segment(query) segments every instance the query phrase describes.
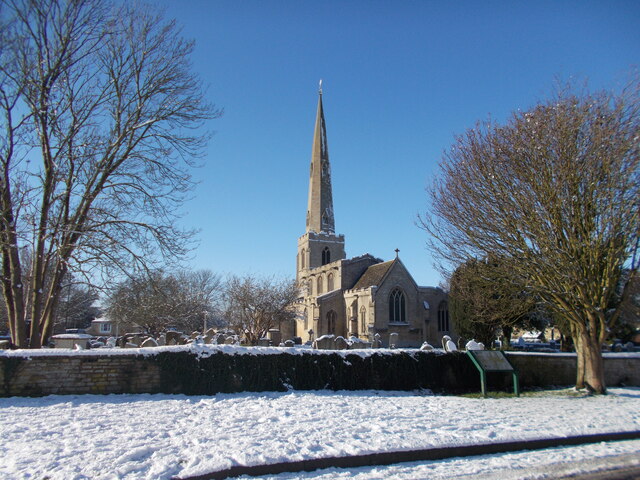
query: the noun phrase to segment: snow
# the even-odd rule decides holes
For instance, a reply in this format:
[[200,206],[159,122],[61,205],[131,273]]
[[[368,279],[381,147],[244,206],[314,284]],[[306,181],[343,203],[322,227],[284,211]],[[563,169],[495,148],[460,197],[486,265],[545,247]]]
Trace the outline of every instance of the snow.
[[[0,350],[0,356],[29,358],[41,356],[67,356],[72,355],[109,356],[130,355],[137,354],[147,356],[152,356],[164,352],[174,352],[191,351],[203,359],[220,352],[230,355],[275,355],[284,353],[296,355],[305,354],[323,355],[332,354],[344,356],[355,355],[365,358],[372,355],[381,354],[395,355],[399,352],[405,352],[411,355],[419,350],[410,348],[404,349],[400,348],[394,349],[381,348],[373,349],[369,348],[342,350],[315,350],[306,345],[290,347],[249,347],[234,345],[217,345],[192,343],[187,345],[134,348],[111,348],[107,347],[85,350],[79,353],[69,349],[61,348],[48,348],[29,350]],[[436,349],[436,353],[444,354],[444,350]],[[326,335],[317,339],[332,337]]]
[[[640,388],[611,388],[607,396],[590,396],[567,390],[528,393],[520,397],[489,399],[432,395],[427,392],[392,392],[370,391],[343,392],[311,391],[223,394],[211,396],[160,395],[52,396],[37,398],[0,398],[0,478],[13,479],[39,478],[60,479],[156,479],[202,474],[240,464],[247,465],[423,448],[622,431],[640,430]],[[558,472],[594,468],[601,463],[639,462],[640,440],[470,458],[343,470],[333,469],[307,473],[285,474],[272,478],[391,478],[398,479],[423,478],[554,478]],[[554,475],[541,476],[550,464]]]

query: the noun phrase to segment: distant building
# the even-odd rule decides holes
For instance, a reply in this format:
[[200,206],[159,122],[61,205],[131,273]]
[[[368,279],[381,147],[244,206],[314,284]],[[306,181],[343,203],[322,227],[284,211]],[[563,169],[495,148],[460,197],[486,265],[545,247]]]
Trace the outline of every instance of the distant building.
[[86,333],[95,337],[102,336],[106,337],[115,336],[120,336],[126,333],[138,333],[142,332],[142,328],[138,325],[133,323],[117,323],[106,317],[103,317],[94,319],[88,329],[86,329]]
[[396,345],[402,347],[419,347],[425,340],[439,347],[443,335],[455,337],[449,317],[446,293],[440,288],[418,286],[398,255],[398,249],[394,259],[387,262],[368,254],[346,259],[344,235],[335,235],[331,174],[321,91],[320,89],[313,142],[305,232],[298,240],[296,277],[301,289],[301,296],[297,304],[298,319],[290,325],[280,327],[284,338],[299,336],[305,341],[329,334],[346,337],[355,336],[372,342],[377,333],[385,346],[389,344],[389,334],[398,333]]

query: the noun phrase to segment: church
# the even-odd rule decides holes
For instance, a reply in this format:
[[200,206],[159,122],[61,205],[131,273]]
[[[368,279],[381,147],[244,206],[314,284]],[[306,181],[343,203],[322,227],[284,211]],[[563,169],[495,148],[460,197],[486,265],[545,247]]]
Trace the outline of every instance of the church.
[[396,252],[396,257],[388,262],[368,254],[346,259],[344,236],[335,233],[331,172],[322,99],[322,88],[320,88],[316,116],[311,159],[305,233],[298,239],[296,275],[301,294],[296,306],[298,314],[290,332],[281,332],[309,341],[324,335],[355,337],[371,342],[377,337],[385,347],[389,345],[390,334],[396,347],[418,347],[426,341],[438,347],[444,335],[452,336],[446,293],[440,288],[418,286]]

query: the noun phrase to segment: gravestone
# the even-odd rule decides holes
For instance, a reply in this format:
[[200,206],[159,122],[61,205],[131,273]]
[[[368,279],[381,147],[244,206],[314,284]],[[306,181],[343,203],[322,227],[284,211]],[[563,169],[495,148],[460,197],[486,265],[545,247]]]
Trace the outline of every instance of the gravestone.
[[337,350],[346,350],[348,347],[348,342],[341,336],[339,336],[335,338],[334,343],[334,349]]
[[181,334],[180,332],[174,331],[169,331],[165,333],[166,339],[166,345],[176,345],[180,344]]
[[154,339],[152,337],[148,337],[150,338],[145,339],[140,345],[141,348],[152,347],[156,347],[158,346],[158,342]]
[[313,345],[313,349],[330,350],[334,350],[334,341],[335,335],[324,335],[314,340]]

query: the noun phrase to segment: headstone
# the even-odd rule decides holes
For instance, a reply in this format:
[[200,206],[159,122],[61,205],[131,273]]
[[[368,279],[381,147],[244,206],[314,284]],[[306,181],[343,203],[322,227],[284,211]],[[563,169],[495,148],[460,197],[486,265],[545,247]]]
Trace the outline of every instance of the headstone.
[[204,338],[204,343],[209,344],[211,344],[215,335],[215,332],[210,329],[205,333]]
[[142,342],[140,346],[141,348],[152,347],[156,347],[158,346],[158,342],[154,339],[155,338],[149,337]]
[[381,348],[382,344],[382,342],[380,334],[376,333],[374,336],[373,347],[376,348]]
[[389,334],[389,348],[395,348],[397,344],[398,340],[398,333],[394,332]]
[[166,341],[166,345],[178,345],[180,341],[181,333],[176,331],[169,331],[165,333]]
[[285,341],[284,344],[285,347],[293,347],[295,346],[295,342],[291,339],[289,339]]
[[166,344],[166,336],[163,332],[163,334],[161,334],[157,341],[158,346],[165,346]]
[[443,349],[447,352],[453,352],[457,351],[457,348],[455,344],[448,335],[446,335],[442,337],[442,339]]
[[348,339],[349,347],[349,349],[367,349],[371,348],[371,343],[363,339],[361,339],[355,336],[353,336]]
[[276,329],[270,329],[267,333],[267,337],[271,340],[274,345],[281,343],[281,334],[280,330]]
[[348,344],[346,340],[341,336],[339,336],[335,338],[334,343],[334,349],[337,350],[345,350],[348,348]]
[[479,343],[478,343],[473,339],[471,339],[471,340],[467,342],[465,346],[466,350],[482,350],[485,348],[481,348]]
[[130,342],[126,342],[124,346],[124,348],[138,348],[140,347],[136,344]]
[[215,335],[213,339],[213,344],[224,344],[225,342],[226,337],[223,333],[219,333]]
[[427,342],[425,342],[421,345],[420,350],[426,351],[429,351],[434,350],[434,347]]
[[333,350],[334,346],[334,341],[335,335],[325,335],[316,339],[313,343],[313,348],[323,350]]
[[260,339],[259,338],[257,346],[262,347],[266,347],[270,346],[270,341],[268,338],[264,337]]
[[227,338],[226,336],[224,343],[228,345],[235,345],[237,342],[237,337],[235,336],[228,336]]

